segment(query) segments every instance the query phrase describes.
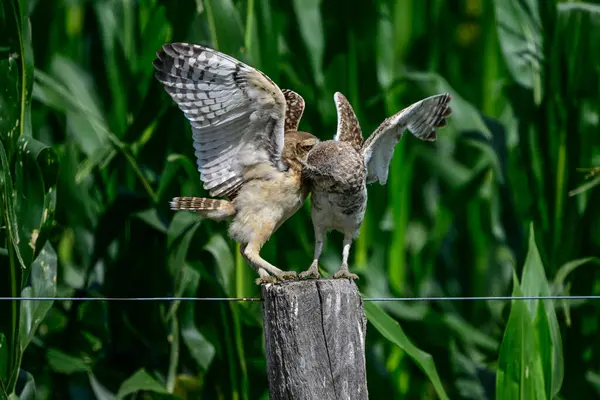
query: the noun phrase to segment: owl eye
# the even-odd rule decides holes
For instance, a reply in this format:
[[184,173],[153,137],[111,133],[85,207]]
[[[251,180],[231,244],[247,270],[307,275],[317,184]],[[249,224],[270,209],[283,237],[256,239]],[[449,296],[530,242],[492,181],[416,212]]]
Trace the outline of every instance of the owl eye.
[[304,149],[310,149],[315,146],[316,142],[315,140],[309,139],[310,140],[306,140],[300,143],[300,146]]

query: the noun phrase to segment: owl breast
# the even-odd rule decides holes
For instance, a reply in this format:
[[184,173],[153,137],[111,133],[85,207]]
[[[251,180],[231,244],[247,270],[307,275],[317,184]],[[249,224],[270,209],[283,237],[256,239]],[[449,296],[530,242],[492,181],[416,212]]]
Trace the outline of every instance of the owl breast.
[[307,162],[313,170],[310,178],[312,191],[311,202],[311,214],[314,222],[326,230],[337,230],[350,233],[356,236],[365,214],[367,200],[366,179],[366,171],[363,160],[359,153],[348,143],[335,141],[327,141],[319,144],[312,149],[307,158]]

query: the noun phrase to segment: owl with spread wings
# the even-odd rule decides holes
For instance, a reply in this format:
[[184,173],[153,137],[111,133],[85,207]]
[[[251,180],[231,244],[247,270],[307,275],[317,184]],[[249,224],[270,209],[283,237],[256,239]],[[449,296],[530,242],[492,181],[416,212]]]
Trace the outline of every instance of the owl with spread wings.
[[315,247],[313,261],[308,270],[301,273],[300,277],[319,277],[318,263],[322,250],[325,234],[333,229],[343,233],[342,264],[339,271],[332,277],[358,279],[357,275],[349,272],[348,261],[351,244],[358,235],[365,213],[367,201],[367,184],[379,181],[383,186],[387,182],[389,166],[395,147],[406,129],[421,140],[433,141],[437,138],[436,129],[446,126],[446,120],[451,114],[449,103],[451,99],[450,94],[442,94],[431,96],[413,104],[388,118],[363,142],[361,129],[355,114],[348,100],[339,92],[334,95],[338,120],[337,131],[333,139],[318,143],[309,152],[305,161],[301,160],[303,167],[303,176],[310,186],[311,194],[311,214],[315,236]]
[[282,90],[266,75],[234,58],[204,46],[184,43],[163,44],[153,64],[156,70],[155,75],[191,124],[195,154],[203,186],[212,197],[227,197],[223,199],[191,197],[176,197],[171,202],[172,210],[189,210],[214,220],[230,220],[229,235],[240,244],[242,255],[258,274],[257,284],[297,278],[295,272],[281,270],[260,257],[260,249],[281,224],[302,207],[309,191],[302,178],[302,164],[309,150],[319,141],[315,136],[297,130],[304,108],[304,99],[292,90]]

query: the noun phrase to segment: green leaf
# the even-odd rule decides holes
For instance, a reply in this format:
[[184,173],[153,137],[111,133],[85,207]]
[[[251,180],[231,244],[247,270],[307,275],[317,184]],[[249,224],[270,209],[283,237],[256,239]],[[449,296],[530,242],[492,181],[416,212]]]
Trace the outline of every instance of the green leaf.
[[561,295],[565,294],[565,282],[568,276],[581,266],[588,264],[595,264],[600,266],[600,258],[594,257],[585,258],[574,260],[566,263],[560,267],[556,274],[552,284],[552,293]]
[[80,146],[83,151],[90,157],[99,152],[109,144],[109,137],[110,131],[102,112],[99,99],[92,81],[88,73],[72,61],[57,54],[52,61],[52,76],[37,70],[35,76],[36,80],[33,93],[34,98],[46,105],[57,110],[65,113],[67,117],[67,126],[71,136]]
[[[8,374],[8,368],[10,361],[10,354],[9,349],[7,343],[6,336],[0,331],[0,377],[6,377]],[[3,379],[0,379],[0,394],[7,395],[7,390]]]
[[470,324],[457,315],[447,313],[441,317],[444,323],[463,341],[486,350],[495,352],[498,348],[499,342]]
[[[180,320],[181,334],[184,342],[190,354],[196,362],[199,367],[206,371],[210,366],[214,357],[216,352],[214,346],[200,332],[197,327],[195,321],[195,307],[196,303],[192,301],[186,301],[181,305]],[[185,297],[193,297],[197,295],[197,290],[200,280],[200,274],[189,266],[183,268],[181,281],[184,282],[184,293]]]
[[[36,387],[34,377],[28,372],[21,370],[21,375],[25,377],[25,382],[23,387],[20,393],[11,395],[9,399],[20,400],[36,400]],[[19,379],[23,379],[22,377]]]
[[593,386],[598,394],[600,394],[600,374],[590,371],[588,371],[585,376],[587,381]]
[[307,54],[310,60],[315,80],[319,87],[323,86],[324,82],[323,68],[324,42],[324,33],[320,7],[322,0],[294,0],[292,2],[297,19],[297,25],[301,35],[307,48]]
[[484,379],[483,371],[487,372],[484,364],[475,360],[471,351],[468,355],[460,352],[456,343],[451,340],[449,352],[453,371],[455,376],[457,376],[456,385],[461,399],[470,400],[493,400],[494,394],[489,385]]
[[195,233],[203,220],[197,214],[190,212],[176,212],[167,231],[167,243],[169,250],[169,270],[174,277],[181,273],[190,244]]
[[150,226],[154,228],[158,231],[167,234],[168,229],[164,221],[161,220],[156,209],[152,208],[146,210],[135,213],[134,216],[145,222]]
[[[496,399],[537,399],[541,400],[548,398],[545,387],[541,353],[532,317],[525,301],[513,300],[509,317],[500,349],[496,382]],[[523,296],[517,277],[513,273],[513,296]]]
[[[533,321],[535,321],[537,326],[536,332],[538,336],[540,355],[551,355],[542,366],[544,371],[546,386],[552,390],[546,392],[552,397],[557,396],[563,381],[564,373],[562,343],[559,325],[552,300],[528,300],[526,302]],[[530,227],[529,248],[523,271],[522,284],[523,296],[551,296],[550,286],[547,280],[542,262],[535,241],[533,223]],[[543,308],[537,304],[543,304]]]
[[244,43],[244,37],[242,21],[238,11],[231,0],[205,0],[204,5],[207,17],[213,45],[215,49],[233,56],[238,56]]
[[[590,263],[600,265],[600,259],[595,257],[586,258],[570,261],[561,266],[556,274],[552,284],[552,294],[565,296],[570,294],[569,288],[570,284],[565,284],[567,277],[579,267]],[[564,299],[559,300],[564,312],[567,326],[571,326],[570,306],[577,304],[577,300],[569,300]],[[586,302],[583,299],[581,303]]]
[[91,371],[92,363],[91,359],[86,356],[80,358],[66,353],[55,348],[51,348],[47,351],[46,358],[51,369],[55,372],[69,375],[78,372],[87,372]]
[[122,384],[117,392],[116,399],[119,400],[130,394],[136,393],[140,391],[148,391],[161,394],[168,394],[165,388],[142,368],[135,373]]
[[[32,264],[30,277],[31,281],[31,285],[23,289],[22,297],[53,297],[56,295],[57,275],[57,255],[50,243],[46,243],[38,256]],[[52,306],[53,301],[39,301],[21,300],[20,325],[20,340],[21,352],[24,352],[26,348],[33,338],[38,327]]]
[[180,335],[179,322],[178,318],[172,318],[170,321],[170,334],[168,339],[170,348],[170,354],[168,367],[166,381],[166,390],[170,393],[172,393],[174,389],[176,381],[176,376],[179,363],[181,350],[180,341]]
[[222,235],[214,234],[204,248],[207,251],[212,254],[216,262],[219,283],[220,283],[225,293],[229,296],[234,296],[235,290],[233,286],[234,268],[235,264],[233,255],[226,241]]
[[599,185],[600,185],[600,174],[580,185],[576,188],[572,190],[569,192],[569,196],[575,196],[579,194],[589,190]]
[[[509,398],[554,398],[560,390],[564,374],[562,343],[557,319],[552,300],[534,300],[525,301],[513,300],[510,314],[500,351],[497,379],[497,399]],[[530,224],[529,247],[523,270],[522,289],[517,278],[513,276],[514,287],[512,296],[548,296],[552,293],[545,275],[544,268],[535,241],[533,224]]]
[[198,170],[194,163],[187,157],[180,154],[169,154],[167,161],[160,178],[157,194],[159,201],[166,201],[165,195],[167,190],[173,183],[174,178],[181,176],[181,168],[185,172],[185,176],[190,180],[198,179]]
[[56,205],[56,186],[58,166],[58,159],[56,153],[46,145],[29,136],[21,136],[17,142],[17,162],[20,168],[16,168],[15,179],[15,189],[16,193],[15,212],[17,216],[20,252],[27,268],[34,258],[44,246],[52,224]]
[[405,334],[399,324],[385,313],[379,306],[372,302],[368,302],[364,304],[367,317],[370,323],[386,338],[391,342],[395,344],[406,353],[429,378],[437,393],[440,399],[450,399],[445,391],[435,366],[432,356],[416,347]]
[[15,211],[15,193],[13,188],[12,177],[10,171],[10,167],[3,143],[0,140],[0,160],[1,170],[0,182],[1,186],[0,195],[1,206],[2,204],[3,221],[5,221],[8,233],[8,236],[11,242],[18,260],[22,268],[27,268],[20,251],[19,233],[19,227],[17,221],[17,215]]
[[12,51],[8,58],[0,60],[0,140],[10,148],[12,148],[20,134],[20,107],[19,74],[18,53]]
[[525,88],[533,89],[535,101],[538,105],[542,97],[542,86],[541,77],[543,57],[543,49],[542,24],[539,11],[538,0],[494,0],[497,33],[507,66],[514,80]]
[[31,29],[29,19],[29,11],[27,2],[15,0],[4,1],[0,12],[2,12],[3,31],[0,43],[4,48],[4,52],[8,57],[0,60],[0,140],[4,141],[4,145],[11,151],[18,137],[24,135],[31,136],[31,119],[30,110],[33,79],[33,54],[31,44]]
[[97,400],[114,400],[116,396],[107,389],[98,381],[93,373],[89,372],[88,376],[91,388]]
[[589,2],[558,2],[557,7],[557,18],[553,46],[554,54],[564,59],[563,66],[559,75],[567,94],[568,98],[590,98],[595,100],[597,95],[597,87],[589,81],[597,78],[597,72],[600,65],[600,58],[588,56],[594,54],[600,40],[600,5]]

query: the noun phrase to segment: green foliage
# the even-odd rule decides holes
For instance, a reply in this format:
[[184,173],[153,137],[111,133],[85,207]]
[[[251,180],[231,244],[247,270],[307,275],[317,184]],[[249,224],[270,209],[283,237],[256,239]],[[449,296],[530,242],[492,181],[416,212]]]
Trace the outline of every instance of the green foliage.
[[[564,368],[562,345],[557,317],[552,300],[528,300],[526,301],[513,301],[500,351],[496,387],[496,395],[498,399],[527,398],[536,399],[553,398],[557,395],[563,382]],[[513,275],[513,296],[550,296],[550,286],[546,278],[543,265],[536,245],[532,226],[530,231],[529,248],[522,274],[521,286],[517,278]]]
[[[364,296],[461,296],[506,295],[514,295],[599,294],[600,214],[599,207],[600,125],[600,5],[595,2],[440,0],[317,1],[233,0],[222,1],[124,0],[4,0],[0,10],[0,296],[196,296],[201,297],[260,296],[251,271],[226,233],[226,224],[168,210],[168,200],[177,195],[205,195],[196,169],[189,125],[153,76],[152,60],[163,42],[186,41],[212,46],[261,69],[283,88],[297,90],[308,103],[300,127],[326,140],[333,136],[337,122],[332,93],[342,91],[353,105],[366,137],[384,118],[424,96],[446,91],[452,94],[453,116],[435,144],[423,143],[408,135],[396,146],[387,186],[370,185],[367,216],[352,250],[352,269],[362,278],[357,282]],[[260,305],[255,303],[0,301],[0,397],[13,399],[118,398],[266,398],[267,384]],[[600,303],[585,301],[533,301],[448,303],[410,302],[366,303],[369,326],[366,356],[370,397],[435,399],[594,398],[600,394]],[[263,249],[264,257],[276,265],[302,271],[312,258],[313,235],[307,206],[286,222]],[[342,237],[331,234],[322,258],[322,268],[331,273],[340,266]]]
[[375,304],[370,302],[365,304],[365,312],[367,317],[371,323],[382,335],[408,354],[426,374],[431,381],[435,388],[436,392],[440,399],[448,399],[437,372],[431,355],[424,352],[415,347],[404,333],[398,323],[389,316]]

